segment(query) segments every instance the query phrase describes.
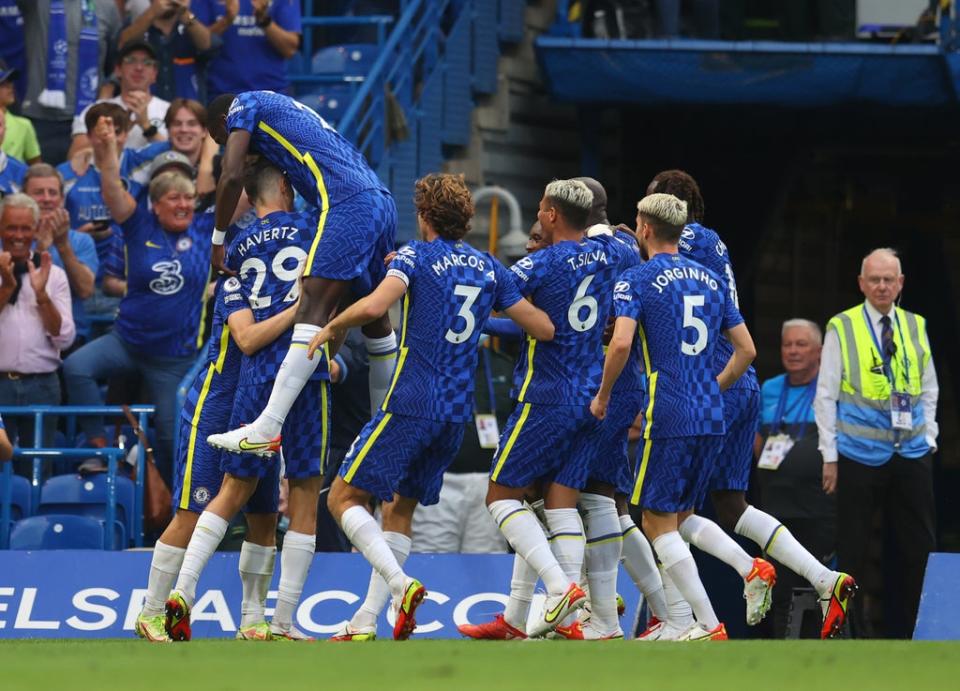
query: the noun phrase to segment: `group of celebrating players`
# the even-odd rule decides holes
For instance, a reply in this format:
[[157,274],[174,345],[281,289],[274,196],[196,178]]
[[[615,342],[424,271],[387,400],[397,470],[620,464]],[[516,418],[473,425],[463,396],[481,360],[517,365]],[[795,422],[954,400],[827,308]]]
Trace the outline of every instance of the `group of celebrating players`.
[[[522,330],[525,341],[514,375],[512,398],[517,402],[494,453],[486,502],[491,515],[516,553],[509,604],[493,621],[459,628],[471,638],[516,639],[545,636],[587,640],[624,638],[618,620],[617,572],[621,559],[646,600],[651,617],[640,640],[722,640],[728,638],[700,580],[688,542],[727,562],[743,577],[748,624],[759,623],[769,608],[776,575],[770,562],[749,556],[719,525],[695,514],[709,492],[722,523],[810,581],[823,599],[823,637],[839,633],[856,586],[852,576],[825,568],[776,519],[744,501],[760,407],[752,340],[738,309],[735,279],[724,243],[702,224],[703,203],[694,180],[679,170],[656,175],[637,207],[636,230],[608,224],[604,187],[590,178],[551,181],[537,209],[540,244],[509,268],[464,242],[475,208],[461,176],[431,174],[416,182],[415,199],[420,237],[393,252],[397,218],[393,198],[357,151],[313,111],[284,95],[259,91],[219,97],[209,104],[210,133],[225,149],[216,199],[213,264],[219,273],[207,366],[198,375],[181,416],[174,519],[156,544],[137,634],[153,642],[188,640],[198,579],[236,514],[243,510],[248,528],[238,562],[243,591],[239,640],[306,640],[292,621],[314,555],[316,514],[330,427],[330,382],[340,375],[335,354],[350,328],[361,327],[370,357],[371,418],[350,448],[326,499],[332,516],[373,568],[366,600],[333,641],[373,640],[379,615],[391,598],[398,641],[411,636],[426,585],[404,571],[415,507],[437,502],[444,472],[457,452],[471,415],[480,335]],[[276,525],[280,473],[289,480],[289,529],[284,536],[276,609],[267,623],[264,604],[276,561]],[[628,429],[642,416],[642,444],[634,462],[627,455]],[[387,311],[402,298],[402,322],[398,344]],[[547,591],[541,611],[529,615],[537,580]],[[629,516],[627,500],[643,508],[642,534]],[[373,497],[382,501],[382,527],[368,511]],[[294,191],[308,204],[304,212],[294,212]]]

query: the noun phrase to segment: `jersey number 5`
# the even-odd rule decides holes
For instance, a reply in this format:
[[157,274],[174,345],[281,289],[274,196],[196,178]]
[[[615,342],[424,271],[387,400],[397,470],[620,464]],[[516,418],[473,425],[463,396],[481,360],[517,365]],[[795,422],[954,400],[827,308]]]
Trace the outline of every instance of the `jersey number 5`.
[[465,298],[457,313],[457,317],[462,318],[465,323],[463,330],[458,332],[448,328],[445,334],[445,339],[449,342],[455,344],[459,344],[468,340],[474,331],[476,326],[476,319],[471,310],[481,292],[481,288],[477,286],[470,286],[458,284],[454,289],[454,295]]
[[684,328],[693,328],[697,334],[697,340],[692,344],[684,340],[681,341],[681,352],[686,355],[694,356],[703,351],[707,344],[708,338],[708,330],[707,326],[703,320],[695,316],[693,312],[694,307],[702,307],[705,302],[705,297],[701,295],[685,295],[683,298],[684,302],[683,325]]

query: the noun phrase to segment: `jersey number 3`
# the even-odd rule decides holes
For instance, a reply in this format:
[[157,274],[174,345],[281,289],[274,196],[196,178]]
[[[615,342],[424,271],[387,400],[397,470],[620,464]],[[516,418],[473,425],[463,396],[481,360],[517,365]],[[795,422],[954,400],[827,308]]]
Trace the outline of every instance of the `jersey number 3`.
[[454,289],[454,295],[464,298],[464,302],[460,306],[456,316],[463,319],[465,324],[462,331],[455,331],[449,327],[445,334],[445,340],[454,344],[459,344],[468,340],[473,333],[476,327],[476,319],[471,310],[481,292],[481,288],[477,286],[470,286],[458,284]]

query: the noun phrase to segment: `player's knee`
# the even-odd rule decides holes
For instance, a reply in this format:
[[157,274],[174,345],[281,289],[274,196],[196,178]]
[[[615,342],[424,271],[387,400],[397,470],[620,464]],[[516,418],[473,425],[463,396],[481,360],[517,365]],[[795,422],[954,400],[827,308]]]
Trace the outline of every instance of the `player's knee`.
[[716,514],[718,523],[727,530],[733,532],[740,518],[748,506],[743,492],[723,491],[715,491],[711,497]]
[[247,525],[246,541],[265,547],[270,547],[276,544],[277,514],[247,514],[245,517]]

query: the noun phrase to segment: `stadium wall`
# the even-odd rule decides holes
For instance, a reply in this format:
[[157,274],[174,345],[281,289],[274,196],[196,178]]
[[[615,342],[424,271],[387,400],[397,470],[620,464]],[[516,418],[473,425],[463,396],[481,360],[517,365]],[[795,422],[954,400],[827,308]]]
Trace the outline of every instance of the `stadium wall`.
[[[31,638],[120,638],[133,636],[133,624],[142,606],[151,552],[64,551],[42,552],[11,551],[0,553],[0,639]],[[513,555],[414,554],[407,561],[408,572],[421,578],[430,592],[418,613],[417,638],[458,638],[457,624],[487,620],[502,610],[507,600],[512,568]],[[371,569],[360,554],[317,554],[305,585],[295,624],[314,637],[328,637],[336,632],[362,602]],[[192,620],[194,638],[233,638],[240,618],[241,588],[238,573],[238,553],[216,553],[200,579]],[[625,626],[634,621],[640,596],[624,571],[619,578],[627,606]],[[271,616],[280,572],[277,568],[268,597],[266,615]],[[393,624],[384,614],[378,622],[378,635],[389,639]],[[542,594],[536,595],[531,611],[536,614],[542,601]]]

